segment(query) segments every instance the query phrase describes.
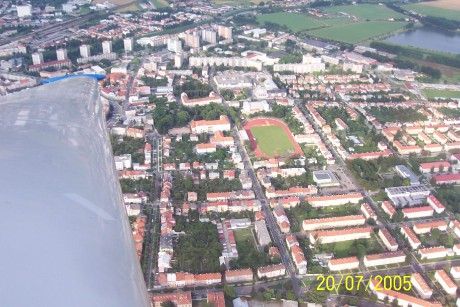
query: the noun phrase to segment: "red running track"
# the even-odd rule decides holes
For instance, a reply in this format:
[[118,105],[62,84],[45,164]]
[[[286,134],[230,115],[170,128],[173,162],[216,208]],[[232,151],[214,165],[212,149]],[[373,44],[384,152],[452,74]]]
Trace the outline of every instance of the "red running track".
[[249,128],[255,127],[266,126],[281,126],[289,138],[295,149],[295,152],[290,157],[294,157],[298,155],[303,156],[303,151],[295,140],[288,126],[282,121],[277,119],[269,118],[257,118],[248,121],[244,127],[255,153],[255,155],[266,159],[274,158],[263,153],[262,153],[253,136]]

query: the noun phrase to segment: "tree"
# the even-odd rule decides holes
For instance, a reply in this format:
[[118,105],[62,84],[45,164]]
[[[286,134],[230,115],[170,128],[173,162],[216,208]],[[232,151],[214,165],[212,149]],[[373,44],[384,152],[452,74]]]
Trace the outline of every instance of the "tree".
[[230,285],[226,284],[225,284],[223,288],[223,289],[225,296],[231,299],[234,299],[236,296],[236,292],[234,287]]
[[161,305],[163,307],[175,307],[174,303],[171,301],[164,301],[166,302],[162,302]]
[[431,231],[431,238],[434,240],[438,241],[442,233],[438,228],[433,228]]
[[293,290],[289,290],[286,295],[286,299],[289,300],[294,300],[296,299],[295,292]]

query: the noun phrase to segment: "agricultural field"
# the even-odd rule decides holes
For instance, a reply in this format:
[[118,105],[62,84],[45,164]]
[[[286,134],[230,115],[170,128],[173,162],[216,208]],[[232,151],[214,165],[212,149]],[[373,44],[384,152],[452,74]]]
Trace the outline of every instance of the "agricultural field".
[[423,91],[425,95],[426,95],[428,99],[435,99],[436,97],[449,98],[456,98],[460,99],[460,91],[445,90],[429,89],[424,89]]
[[264,0],[225,0],[214,0],[211,2],[217,5],[247,5],[251,3],[256,4],[258,4]]
[[[116,5],[125,5],[127,4],[136,2],[136,0],[110,0],[108,1]],[[106,0],[93,0],[92,2],[93,6],[95,4],[100,4],[106,2]]]
[[401,18],[405,18],[406,16],[390,9],[385,6],[379,5],[365,4],[360,5],[355,5],[335,6],[322,9],[323,12],[328,13],[334,13],[336,14],[341,13],[345,13],[349,15],[355,16],[360,19],[365,20],[367,19],[372,20],[387,20],[391,18],[399,19]]
[[283,12],[281,13],[263,14],[257,16],[257,20],[260,25],[263,26],[265,22],[272,22],[280,25],[284,25],[288,27],[291,31],[297,32],[327,26],[327,24],[323,23],[311,16]]
[[341,25],[331,27],[308,31],[307,34],[313,36],[330,40],[333,40],[347,43],[354,44],[388,34],[402,28],[407,24],[404,22],[393,22],[373,21],[368,22],[363,22]]
[[[460,21],[460,1],[454,1],[450,0],[448,1],[444,1],[441,7],[441,1],[436,1],[428,2],[421,4],[414,4],[406,5],[402,6],[403,9],[413,11],[423,15],[427,15],[431,16],[440,17],[452,20]],[[435,5],[439,2],[438,6]]]
[[257,126],[250,128],[252,134],[258,147],[262,153],[268,156],[274,157],[275,156],[287,156],[292,154],[295,152],[295,148],[289,138],[286,134],[284,130],[281,126]]

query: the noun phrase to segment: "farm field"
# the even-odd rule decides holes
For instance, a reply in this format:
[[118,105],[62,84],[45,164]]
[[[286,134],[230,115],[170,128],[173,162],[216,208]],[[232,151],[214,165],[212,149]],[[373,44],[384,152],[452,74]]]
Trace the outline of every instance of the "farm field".
[[349,43],[353,44],[377,37],[386,34],[390,33],[405,26],[406,22],[393,22],[373,21],[368,22],[362,22],[342,25],[308,31],[307,34],[321,38]]
[[452,7],[448,10],[446,5],[444,8],[439,7],[435,7],[436,1],[432,2],[427,2],[423,4],[415,4],[405,5],[401,7],[404,9],[413,11],[423,15],[427,15],[431,16],[440,17],[453,20],[460,21],[460,1],[445,1],[452,4]]
[[323,23],[311,16],[304,15],[298,14],[286,13],[275,13],[258,15],[257,18],[258,23],[262,26],[266,22],[272,22],[281,25],[285,25],[291,30],[295,32],[317,28],[327,26],[327,24]]
[[[109,0],[109,2],[110,2],[117,5],[125,5],[127,4],[136,2],[136,0]],[[95,4],[100,4],[105,2],[107,0],[93,0],[92,2],[93,6]]]
[[257,126],[249,128],[254,138],[257,145],[262,153],[268,156],[274,157],[275,156],[286,156],[291,155],[295,152],[295,148],[286,134],[284,130],[281,126]]
[[448,0],[437,0],[433,1],[420,3],[422,5],[434,7],[443,9],[452,10],[460,10],[460,2],[456,1]]
[[406,16],[390,9],[385,6],[368,4],[363,4],[361,5],[355,5],[335,6],[322,9],[323,12],[328,13],[338,13],[343,12],[348,14],[353,15],[361,19],[380,20],[386,20],[392,18],[398,19],[399,18],[405,18]]
[[424,89],[423,91],[425,95],[426,95],[428,99],[435,99],[436,97],[453,98],[459,98],[460,100],[460,91],[445,90],[429,89]]

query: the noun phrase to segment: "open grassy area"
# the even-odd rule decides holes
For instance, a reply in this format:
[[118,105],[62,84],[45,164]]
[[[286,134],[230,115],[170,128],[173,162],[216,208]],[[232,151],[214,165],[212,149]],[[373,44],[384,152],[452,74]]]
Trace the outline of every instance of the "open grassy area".
[[[451,9],[447,9],[435,7],[423,4],[409,4],[411,5],[406,5],[402,6],[402,8],[409,11],[413,11],[423,15],[431,16],[440,17],[452,20],[460,21],[460,8],[457,8],[457,10]],[[451,1],[451,3],[454,3],[459,1]]]
[[393,22],[373,21],[368,22],[361,22],[342,25],[308,31],[307,34],[321,38],[353,44],[388,34],[405,26],[406,22]]
[[250,3],[257,4],[265,0],[212,0],[213,3],[217,5],[239,5],[248,6]]
[[271,156],[287,156],[293,154],[295,151],[294,145],[291,142],[289,138],[286,134],[284,130],[281,126],[258,126],[250,128],[250,129],[253,136],[261,152],[266,155]]
[[150,0],[150,2],[152,2],[156,8],[161,8],[168,7],[169,5],[167,1],[165,0]]
[[364,4],[360,5],[355,5],[335,6],[322,9],[323,12],[328,13],[344,13],[358,17],[359,19],[382,20],[386,20],[392,18],[398,19],[406,16],[390,9],[385,6],[380,5]]
[[351,240],[333,243],[320,245],[317,252],[324,253],[334,253],[334,258],[339,258],[353,256],[358,256],[360,252],[364,252],[366,254],[372,254],[384,252],[383,248],[375,237],[375,234],[369,239]]
[[314,18],[315,17],[305,15],[282,12],[280,13],[263,14],[257,16],[257,20],[260,25],[263,26],[265,22],[272,22],[281,25],[285,25],[291,30],[295,32],[317,28],[325,26],[327,24],[322,23]]
[[248,229],[235,230],[234,233],[237,244],[242,242],[245,241],[252,242],[250,243],[254,244],[253,235],[252,237],[251,229],[247,228]]
[[428,99],[435,99],[436,97],[445,98],[459,98],[460,100],[460,91],[445,90],[429,89],[423,89],[424,94],[426,95]]

